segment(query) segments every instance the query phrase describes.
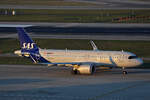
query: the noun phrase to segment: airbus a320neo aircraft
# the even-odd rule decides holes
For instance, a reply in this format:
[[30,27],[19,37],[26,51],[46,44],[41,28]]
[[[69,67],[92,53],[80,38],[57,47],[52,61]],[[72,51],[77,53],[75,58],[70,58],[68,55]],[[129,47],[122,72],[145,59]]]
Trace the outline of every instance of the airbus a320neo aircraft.
[[30,58],[34,63],[41,64],[51,64],[58,65],[60,64],[69,65],[67,64],[72,65],[72,72],[75,74],[92,74],[96,71],[96,67],[102,67],[100,66],[107,67],[120,67],[123,69],[123,74],[127,74],[127,70],[126,72],[124,69],[128,67],[133,67],[141,65],[143,63],[142,59],[139,58],[134,54],[130,52],[120,51],[108,51],[98,50],[96,46],[93,41],[91,43],[93,47],[93,50],[63,50],[47,49],[43,49],[39,48],[27,34],[23,28],[19,27],[17,29],[20,42],[21,50],[18,50],[14,52],[14,53],[24,57]]

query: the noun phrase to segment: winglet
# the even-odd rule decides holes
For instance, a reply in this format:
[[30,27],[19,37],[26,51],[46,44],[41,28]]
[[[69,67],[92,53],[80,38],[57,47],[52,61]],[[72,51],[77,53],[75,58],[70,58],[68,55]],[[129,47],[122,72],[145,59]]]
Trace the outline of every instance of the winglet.
[[94,42],[91,40],[90,42],[93,48],[93,50],[98,50],[98,49]]

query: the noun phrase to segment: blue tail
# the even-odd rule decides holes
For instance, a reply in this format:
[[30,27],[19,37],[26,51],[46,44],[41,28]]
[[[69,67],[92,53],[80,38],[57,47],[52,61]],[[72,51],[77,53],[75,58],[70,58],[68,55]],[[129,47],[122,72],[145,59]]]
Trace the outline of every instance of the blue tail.
[[39,48],[37,46],[33,41],[27,34],[23,28],[19,27],[17,29],[20,42],[22,56],[26,57],[31,58],[31,59],[34,63],[41,62],[49,62],[47,60],[42,57],[41,56],[39,52]]
[[20,28],[17,28],[19,38],[20,42],[21,50],[23,52],[30,52],[35,53],[39,51],[38,47],[37,46],[33,41],[26,33],[24,29],[19,27]]

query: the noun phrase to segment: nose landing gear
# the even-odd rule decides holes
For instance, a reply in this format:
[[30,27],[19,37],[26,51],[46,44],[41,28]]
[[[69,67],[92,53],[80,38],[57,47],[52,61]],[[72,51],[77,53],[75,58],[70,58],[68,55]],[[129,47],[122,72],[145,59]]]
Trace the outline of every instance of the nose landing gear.
[[125,75],[129,73],[127,71],[123,71],[123,75]]
[[123,66],[122,68],[123,72],[122,70],[123,74],[124,75],[128,74],[127,70],[126,72],[124,67]]

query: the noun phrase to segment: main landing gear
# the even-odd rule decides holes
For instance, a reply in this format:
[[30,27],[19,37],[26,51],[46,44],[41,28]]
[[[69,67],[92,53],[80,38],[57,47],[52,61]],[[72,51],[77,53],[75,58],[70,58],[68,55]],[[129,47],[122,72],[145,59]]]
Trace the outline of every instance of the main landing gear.
[[78,70],[76,69],[72,69],[71,73],[75,75],[79,74],[78,73]]
[[127,70],[126,72],[124,67],[123,66],[122,68],[123,72],[122,70],[123,74],[124,75],[128,74]]

